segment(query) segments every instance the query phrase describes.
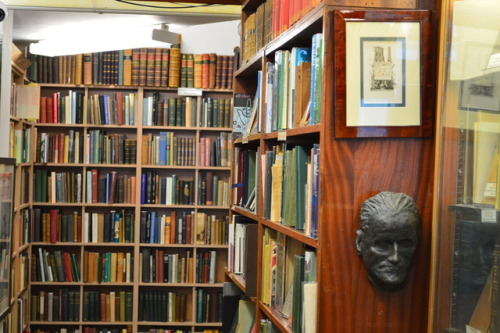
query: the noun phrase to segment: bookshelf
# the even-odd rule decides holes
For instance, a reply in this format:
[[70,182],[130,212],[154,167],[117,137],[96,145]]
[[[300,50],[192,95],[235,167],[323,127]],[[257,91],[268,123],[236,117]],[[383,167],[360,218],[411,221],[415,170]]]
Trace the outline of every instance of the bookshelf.
[[[219,307],[227,252],[229,178],[231,159],[231,122],[232,90],[209,88],[184,90],[180,88],[91,84],[40,83],[40,108],[44,122],[28,123],[33,129],[30,169],[32,173],[31,232],[30,241],[25,250],[31,262],[29,269],[30,304],[27,316],[31,331],[52,332],[56,329],[85,332],[96,330],[144,332],[154,329],[173,329],[185,332],[204,332],[221,330]],[[58,113],[54,119],[54,105],[58,105]],[[109,113],[104,113],[104,106],[109,106]]]
[[[373,18],[382,16],[388,21],[402,13],[433,9],[435,5],[429,2],[419,3],[395,2],[388,9],[383,1],[370,3],[348,2],[312,2],[308,8],[298,9],[298,14],[287,16],[290,12],[271,12],[271,23],[266,23],[266,1],[246,1],[242,11],[242,61],[235,73],[234,85],[235,99],[239,96],[261,96],[252,107],[257,110],[256,125],[234,139],[234,163],[231,175],[233,186],[231,210],[231,221],[236,224],[240,220],[257,225],[258,235],[251,246],[257,257],[257,272],[255,280],[245,280],[245,273],[235,273],[232,260],[240,258],[230,238],[230,261],[226,276],[245,293],[248,283],[257,283],[256,296],[250,298],[255,308],[255,324],[257,329],[273,329],[283,332],[301,332],[301,327],[305,326],[305,332],[422,332],[426,330],[429,286],[427,279],[429,273],[431,210],[429,205],[431,199],[433,138],[429,131],[426,136],[403,138],[387,134],[374,138],[361,135],[346,139],[335,133],[335,110],[342,108],[346,82],[342,72],[346,59],[339,46],[341,37],[336,30],[341,11],[354,9],[364,11]],[[422,236],[409,284],[398,293],[380,292],[370,285],[354,244],[359,221],[359,205],[370,196],[386,190],[406,193],[415,198],[422,217]],[[272,112],[280,109],[290,91],[277,85],[278,80],[289,75],[280,65],[283,56],[292,56],[295,48],[310,48],[313,60],[315,40],[321,33],[318,50],[316,92],[298,86],[290,98],[315,97],[316,110],[282,107],[298,114],[298,123],[293,113],[278,115]],[[300,323],[302,311],[307,311],[305,324]],[[426,77],[425,86],[432,86],[433,77]],[[295,6],[293,2],[279,0],[280,4]],[[251,192],[254,186],[256,193],[252,203]],[[302,280],[294,281],[294,276],[301,276]],[[282,119],[295,120],[289,124]],[[254,35],[263,30],[263,36]]]
[[[33,161],[31,156],[34,132],[33,123],[22,114],[18,114],[18,108],[11,103],[10,116],[9,147],[9,157],[15,158],[15,191],[13,217],[11,274],[13,283],[10,297],[11,309],[8,323],[9,331],[16,332],[27,327],[29,320],[28,314],[29,298],[29,272],[30,262],[29,249],[32,194]],[[26,69],[31,64],[28,60],[13,43],[12,48],[11,79],[11,95],[15,96],[19,85],[27,84]]]

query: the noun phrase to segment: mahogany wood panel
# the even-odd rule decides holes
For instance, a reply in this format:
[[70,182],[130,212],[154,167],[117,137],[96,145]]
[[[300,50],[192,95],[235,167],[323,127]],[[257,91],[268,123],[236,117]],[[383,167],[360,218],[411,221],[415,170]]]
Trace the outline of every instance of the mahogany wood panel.
[[[321,189],[323,213],[321,245],[322,257],[332,258],[321,262],[320,277],[323,288],[319,304],[320,318],[319,327],[327,327],[332,332],[409,333],[426,332],[428,309],[431,233],[432,176],[433,164],[433,139],[347,139],[327,141],[321,148],[327,150],[321,176],[325,182]],[[408,285],[400,292],[381,292],[374,289],[367,279],[364,266],[355,249],[355,233],[359,226],[358,217],[360,204],[367,198],[385,190],[406,193],[415,199],[422,217],[422,236]]]

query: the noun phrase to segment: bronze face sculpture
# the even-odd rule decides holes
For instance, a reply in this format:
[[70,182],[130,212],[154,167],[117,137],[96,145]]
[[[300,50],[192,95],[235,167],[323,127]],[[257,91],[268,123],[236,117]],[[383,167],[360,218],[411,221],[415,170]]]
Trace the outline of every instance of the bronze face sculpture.
[[356,243],[357,252],[361,257],[366,269],[368,278],[374,287],[383,291],[397,291],[402,289],[407,283],[420,235],[420,218],[417,207],[412,198],[402,193],[382,192],[364,201],[360,210],[360,228],[357,232]]

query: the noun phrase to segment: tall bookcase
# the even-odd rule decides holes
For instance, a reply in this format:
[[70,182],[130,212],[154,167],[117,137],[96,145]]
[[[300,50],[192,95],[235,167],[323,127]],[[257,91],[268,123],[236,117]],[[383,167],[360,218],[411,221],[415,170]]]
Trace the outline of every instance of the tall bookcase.
[[[35,123],[36,132],[32,154],[34,179],[33,188],[34,194],[31,243],[28,250],[32,264],[30,270],[30,328],[51,332],[58,328],[67,328],[69,332],[92,327],[124,330],[128,332],[144,332],[153,329],[177,329],[194,332],[221,328],[218,307],[224,275],[223,268],[228,257],[225,237],[229,204],[221,198],[228,194],[228,186],[230,155],[223,162],[206,160],[203,154],[228,149],[231,143],[224,138],[232,131],[229,122],[210,127],[202,120],[210,102],[226,100],[230,108],[233,90],[196,89],[195,96],[185,96],[176,88],[51,84],[40,84],[41,97],[60,99],[72,97],[72,104],[81,115],[66,123]],[[146,117],[148,102],[154,98],[158,101],[171,98],[190,103],[191,122],[174,126],[157,125]],[[93,96],[105,96],[111,100],[120,94],[132,97],[135,102],[126,101],[127,110],[124,124],[116,125],[111,111],[110,124],[104,125],[89,118]],[[59,256],[66,267],[61,277],[41,276],[41,268],[45,260],[51,261],[53,255],[56,265]],[[159,147],[167,148],[165,140],[171,139],[172,154],[170,163],[159,156]],[[207,186],[218,193],[219,200],[206,200],[207,179],[214,181]],[[61,303],[63,311],[57,315],[52,311],[49,321],[47,304]],[[169,200],[165,184],[178,184]],[[168,304],[174,304],[175,311],[168,313]],[[169,220],[171,235],[164,231]]]
[[[9,155],[16,159],[15,195],[13,217],[12,246],[12,260],[11,271],[13,283],[11,287],[11,307],[9,322],[9,331],[18,332],[27,327],[29,319],[27,315],[29,302],[29,253],[30,229],[32,194],[33,162],[31,154],[31,148],[33,144],[33,137],[34,129],[32,121],[19,116],[16,112],[16,108],[11,103],[10,118]],[[29,62],[13,44],[13,51],[11,69],[11,81],[12,85],[11,96],[15,95],[16,87],[27,83],[25,69],[29,66]]]
[[[235,74],[235,97],[243,94],[260,95],[257,120],[261,127],[234,140],[235,164],[232,174],[233,183],[241,185],[255,180],[256,196],[256,209],[251,209],[233,193],[232,216],[258,226],[257,241],[249,245],[257,255],[257,268],[256,281],[246,281],[244,275],[236,274],[229,269],[228,275],[245,293],[248,284],[257,283],[256,294],[247,293],[254,305],[257,330],[270,322],[281,332],[299,332],[298,324],[287,309],[287,282],[281,288],[285,291],[276,297],[284,297],[281,303],[270,297],[266,290],[280,274],[279,254],[275,257],[278,262],[274,273],[269,273],[269,257],[284,244],[284,281],[292,281],[294,273],[293,256],[311,252],[316,255],[316,299],[311,302],[317,309],[314,319],[306,314],[306,322],[316,321],[316,332],[422,332],[426,330],[429,289],[428,277],[429,273],[433,151],[432,121],[425,124],[428,134],[403,137],[386,132],[371,138],[361,133],[345,139],[336,130],[339,120],[336,112],[345,113],[345,72],[345,46],[340,46],[346,37],[337,31],[341,11],[366,10],[365,20],[390,21],[397,15],[418,10],[434,10],[436,5],[430,2],[421,3],[397,1],[390,4],[383,1],[376,1],[369,4],[355,1],[326,1],[315,4],[287,21],[278,20],[289,15],[274,5],[272,20],[287,22],[280,27],[267,26],[265,13],[262,28],[258,14],[265,2],[252,0],[244,3],[242,14],[243,38],[243,62]],[[415,199],[422,217],[422,235],[408,285],[399,292],[385,292],[376,290],[368,281],[362,261],[357,254],[355,245],[356,231],[359,227],[359,207],[364,200],[382,191],[404,192]],[[318,119],[299,126],[295,125],[266,129],[269,121],[266,114],[269,83],[267,75],[269,66],[276,66],[279,52],[290,51],[295,47],[312,47],[315,34],[323,33],[323,53],[321,75],[322,81],[316,102],[320,104]],[[272,198],[268,189],[269,174],[264,167],[269,163],[268,152],[282,150],[291,154],[294,147],[317,148],[319,161],[317,190],[317,235],[299,225],[287,222],[289,211],[305,203],[298,201],[286,202],[291,188],[284,187],[282,215],[277,218],[267,215],[266,206]],[[236,155],[241,151],[250,152],[253,167],[248,167],[244,157],[239,161]],[[241,168],[251,170],[256,169],[255,178],[239,175]],[[427,89],[433,85],[433,78],[430,74],[421,85]],[[427,60],[422,58],[423,72],[432,71]],[[295,171],[284,164],[283,179]],[[255,31],[264,31],[264,44],[258,35],[248,38]],[[266,40],[269,27],[276,33]],[[429,96],[431,114],[433,97]]]

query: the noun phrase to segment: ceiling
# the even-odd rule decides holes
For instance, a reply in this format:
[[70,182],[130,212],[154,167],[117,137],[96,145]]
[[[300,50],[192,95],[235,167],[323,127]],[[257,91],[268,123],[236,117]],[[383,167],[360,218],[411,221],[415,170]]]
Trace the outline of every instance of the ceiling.
[[104,30],[138,27],[153,26],[158,27],[163,23],[169,24],[170,30],[175,31],[176,28],[181,28],[195,25],[237,20],[241,16],[232,14],[223,14],[179,13],[158,15],[150,12],[146,13],[118,13],[76,10],[74,11],[50,10],[26,9],[14,9],[14,14],[13,39],[15,43],[20,44],[24,42],[35,41],[46,39],[52,35],[72,29],[79,31],[85,30],[87,26],[100,27]]

